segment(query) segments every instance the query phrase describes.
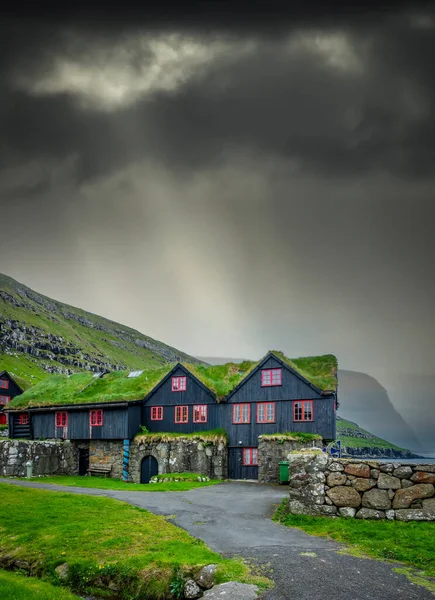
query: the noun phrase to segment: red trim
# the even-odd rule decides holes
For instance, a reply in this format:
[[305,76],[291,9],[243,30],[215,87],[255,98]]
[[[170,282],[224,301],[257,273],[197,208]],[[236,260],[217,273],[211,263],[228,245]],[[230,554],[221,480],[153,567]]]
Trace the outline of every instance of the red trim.
[[163,407],[161,406],[155,406],[151,407],[151,420],[163,420]]
[[10,396],[0,395],[0,405],[5,405],[10,402],[11,397]]
[[55,413],[55,418],[56,428],[60,428],[67,427],[68,425],[68,413],[64,411],[60,411]]
[[193,422],[196,423],[206,423],[208,419],[208,409],[207,405],[194,405],[193,410]]
[[175,409],[175,423],[188,423],[188,406],[176,406]]
[[7,423],[7,416],[6,414],[1,412],[0,415],[0,425],[6,425]]
[[172,378],[172,391],[175,392],[181,392],[186,390],[187,384],[187,377],[185,376],[175,376],[173,377]]
[[257,446],[252,448],[243,448],[242,459],[242,465],[247,466],[258,466],[258,450]]
[[90,413],[90,426],[102,426],[103,424],[103,416],[104,414],[102,409],[98,409],[96,410],[91,410]]
[[[250,417],[251,409],[251,405],[247,403],[244,403],[240,404],[235,404],[233,405],[232,416],[232,420],[233,424],[249,424],[251,421]],[[248,407],[247,420],[242,420],[243,418],[243,411],[242,407],[244,407],[246,406]],[[236,409],[239,408],[239,420],[236,420]]]
[[[275,423],[276,417],[276,407],[275,402],[266,402],[264,403],[257,403],[256,414],[256,422],[259,423]],[[272,418],[268,419],[268,412],[267,408],[268,406],[272,406]],[[259,416],[259,408],[263,406],[263,417],[260,421]]]
[[276,386],[282,386],[282,368],[274,368],[272,369],[263,369],[261,372],[261,384],[263,387]]
[[[302,400],[298,401],[293,401],[293,421],[298,422],[310,422],[314,420],[314,404],[313,400]],[[308,416],[310,418],[305,418]]]
[[29,424],[29,415],[27,414],[20,414],[19,417],[19,424],[21,425],[25,425]]
[[0,379],[0,389],[9,389],[9,380],[4,379]]

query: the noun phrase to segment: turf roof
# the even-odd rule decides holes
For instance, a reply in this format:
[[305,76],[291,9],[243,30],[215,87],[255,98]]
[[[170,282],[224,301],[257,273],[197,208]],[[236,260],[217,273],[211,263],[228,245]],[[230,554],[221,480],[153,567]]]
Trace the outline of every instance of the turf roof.
[[[143,399],[172,369],[174,365],[143,371],[138,377],[128,378],[130,371],[115,371],[98,378],[89,372],[76,374],[69,377],[62,375],[51,376],[12,400],[7,409],[19,409],[72,404],[130,401]],[[183,367],[195,376],[221,400],[226,396],[264,360],[259,361],[245,361],[239,364],[233,363],[209,366],[183,363]],[[337,360],[335,356],[329,355],[289,359],[282,352],[272,351],[275,355],[321,390],[335,390],[337,386]]]

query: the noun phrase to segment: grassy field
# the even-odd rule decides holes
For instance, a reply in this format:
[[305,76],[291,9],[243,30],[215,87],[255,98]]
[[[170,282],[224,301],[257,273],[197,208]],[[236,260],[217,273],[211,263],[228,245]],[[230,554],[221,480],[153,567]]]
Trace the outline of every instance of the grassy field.
[[73,594],[67,590],[54,586],[49,583],[15,573],[8,572],[0,569],[0,598],[3,600],[79,600],[79,596]]
[[194,538],[162,517],[119,501],[100,497],[81,496],[65,493],[22,488],[0,483],[0,494],[3,512],[8,517],[1,520],[0,531],[1,546],[0,556],[10,555],[12,560],[24,560],[30,564],[33,574],[54,584],[58,579],[54,568],[66,562],[69,566],[67,584],[75,593],[90,594],[100,597],[110,597],[109,582],[114,590],[111,596],[128,600],[142,599],[152,600],[162,600],[170,597],[170,585],[179,572],[186,574],[193,572],[201,566],[212,563],[218,564],[218,581],[236,580],[265,583],[264,579],[252,577],[248,568],[241,560],[226,559],[208,549],[203,542]]
[[[300,516],[285,514],[286,502],[283,502],[273,518],[287,526],[299,528],[310,534],[327,537],[347,545],[351,553],[359,555],[363,554],[375,558],[400,562],[420,570],[428,577],[435,577],[435,522],[411,522],[407,523],[391,521],[376,521],[321,517]],[[433,587],[435,592],[435,581]]]
[[[206,482],[190,481],[181,481],[177,482],[173,481],[163,483],[147,484],[126,483],[118,479],[110,478],[82,476],[53,476],[51,477],[36,477],[31,479],[31,481],[42,483],[48,483],[62,486],[81,487],[86,488],[141,492],[184,492],[201,487],[214,485],[222,482],[217,480],[211,480]],[[175,478],[186,479],[185,474],[171,474],[170,476]]]

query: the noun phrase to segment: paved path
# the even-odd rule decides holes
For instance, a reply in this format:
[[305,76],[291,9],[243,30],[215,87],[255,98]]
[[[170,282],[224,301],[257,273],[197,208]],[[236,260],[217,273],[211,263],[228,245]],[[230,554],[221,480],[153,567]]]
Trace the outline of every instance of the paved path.
[[265,595],[265,600],[434,600],[435,596],[425,589],[409,582],[405,577],[394,572],[392,564],[336,553],[341,548],[337,543],[321,538],[310,536],[299,530],[287,528],[270,520],[270,516],[276,506],[286,494],[287,490],[278,486],[234,482],[196,489],[189,492],[136,492],[88,489],[0,479],[0,482],[80,494],[99,495],[119,499],[162,515],[176,515],[172,522],[205,541],[209,547],[225,555],[240,555],[258,565],[276,582],[276,588]]

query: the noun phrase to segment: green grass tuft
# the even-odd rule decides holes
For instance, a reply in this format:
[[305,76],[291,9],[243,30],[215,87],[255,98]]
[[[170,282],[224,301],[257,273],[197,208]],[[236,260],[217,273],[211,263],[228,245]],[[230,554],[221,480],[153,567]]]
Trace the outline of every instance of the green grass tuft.
[[0,598],[3,600],[68,600],[79,600],[79,596],[74,595],[70,591],[58,587],[46,582],[18,573],[14,573],[0,570]]
[[174,439],[184,439],[194,441],[201,441],[207,443],[217,443],[222,442],[226,444],[228,443],[228,435],[225,430],[218,428],[213,430],[197,432],[188,434],[184,433],[170,432],[158,432],[140,433],[136,435],[134,439],[135,443],[158,442],[168,442]]

